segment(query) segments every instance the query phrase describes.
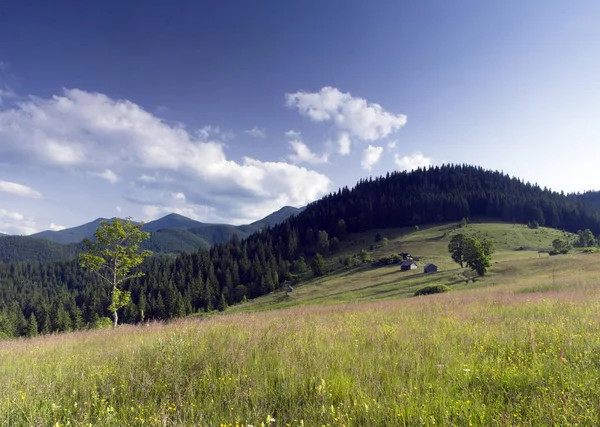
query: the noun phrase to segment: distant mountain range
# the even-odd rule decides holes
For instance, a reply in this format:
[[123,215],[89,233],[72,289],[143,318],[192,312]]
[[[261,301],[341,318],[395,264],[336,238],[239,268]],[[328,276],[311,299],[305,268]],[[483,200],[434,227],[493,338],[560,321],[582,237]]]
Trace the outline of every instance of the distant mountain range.
[[[143,229],[151,233],[151,237],[144,244],[144,249],[149,249],[156,253],[177,253],[194,251],[208,248],[212,245],[229,241],[235,233],[242,240],[257,231],[278,224],[293,215],[300,213],[304,208],[297,208],[286,206],[262,219],[252,223],[238,226],[227,224],[219,224],[203,223],[174,213],[153,221],[144,224]],[[99,218],[91,222],[78,226],[58,231],[47,230],[28,236],[9,236],[4,234],[0,235],[0,262],[39,261],[56,261],[72,257],[82,250],[82,240],[93,236],[101,222],[109,220],[105,218]]]

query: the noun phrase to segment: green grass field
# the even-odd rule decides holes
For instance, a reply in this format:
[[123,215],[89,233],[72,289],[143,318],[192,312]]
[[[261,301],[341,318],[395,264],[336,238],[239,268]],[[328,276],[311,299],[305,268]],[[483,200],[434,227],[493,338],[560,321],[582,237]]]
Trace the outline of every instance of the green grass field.
[[[451,234],[449,227],[436,227],[414,233],[404,230],[385,230],[391,244],[374,252],[374,257],[404,250],[440,265],[441,271],[427,279],[419,272],[399,273],[397,267],[343,269],[297,287],[289,297],[282,292],[231,308],[230,312],[204,319],[185,319],[173,323],[84,332],[0,342],[0,426],[470,426],[600,426],[600,292],[600,254],[577,253],[552,257],[532,251],[515,251],[515,246],[545,246],[561,232],[500,224],[474,224],[466,232],[485,234],[497,241],[498,251],[488,277],[468,284],[455,280],[464,274],[443,251]],[[432,282],[449,284],[453,289],[450,293],[405,299],[421,286]],[[371,242],[374,233],[352,237]],[[265,311],[271,305],[296,307]],[[359,243],[344,250],[359,251]]]
[[[301,305],[377,301],[412,296],[416,290],[429,284],[445,284],[456,290],[477,288],[500,284],[513,284],[517,281],[545,281],[552,278],[552,271],[558,276],[574,255],[554,257],[538,253],[538,248],[551,248],[553,239],[573,237],[560,231],[546,228],[530,229],[523,225],[496,223],[471,224],[463,229],[455,228],[456,224],[431,227],[416,232],[412,229],[375,230],[351,236],[342,246],[342,252],[327,257],[327,265],[333,272],[323,277],[308,280],[295,287],[292,293],[280,291],[254,300],[246,304],[232,307],[231,311],[240,312],[275,309]],[[473,282],[474,275],[466,269],[461,269],[448,255],[447,244],[455,233],[462,233],[495,242],[496,252],[493,257],[493,264],[487,277],[477,279]],[[372,258],[386,257],[394,253],[407,252],[418,258],[419,269],[402,273],[398,265],[380,267],[364,266],[345,268],[338,262],[340,258],[357,253],[373,244],[377,232],[389,238],[389,245],[371,251]],[[423,274],[423,266],[427,263],[434,263],[440,268],[437,273]],[[523,246],[529,246],[533,250],[517,250]]]

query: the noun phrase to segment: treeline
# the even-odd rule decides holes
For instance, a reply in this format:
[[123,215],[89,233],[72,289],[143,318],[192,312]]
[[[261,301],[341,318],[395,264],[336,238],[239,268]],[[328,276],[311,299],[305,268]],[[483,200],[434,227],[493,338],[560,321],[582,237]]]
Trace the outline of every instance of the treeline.
[[[335,252],[349,233],[378,228],[391,228],[460,220],[467,217],[522,223],[536,222],[542,225],[573,232],[589,229],[595,235],[600,234],[600,214],[583,199],[550,191],[497,172],[488,171],[478,167],[449,165],[410,172],[395,172],[379,178],[361,180],[353,189],[345,188],[309,205],[302,213],[285,221],[281,224],[257,233],[242,241],[235,236],[227,243],[173,258],[155,257],[144,263],[145,276],[130,282],[126,287],[132,292],[132,302],[121,311],[120,319],[128,324],[150,319],[166,319],[219,308],[268,293],[280,287],[284,281],[293,279],[317,253]],[[108,314],[109,290],[94,277],[82,273],[76,261],[59,263],[25,263],[0,266],[0,334],[11,336],[76,329],[101,323]]]
[[75,257],[84,247],[80,244],[69,244],[65,245],[42,239],[26,236],[0,236],[0,262],[7,263],[26,261],[51,262],[58,261]]

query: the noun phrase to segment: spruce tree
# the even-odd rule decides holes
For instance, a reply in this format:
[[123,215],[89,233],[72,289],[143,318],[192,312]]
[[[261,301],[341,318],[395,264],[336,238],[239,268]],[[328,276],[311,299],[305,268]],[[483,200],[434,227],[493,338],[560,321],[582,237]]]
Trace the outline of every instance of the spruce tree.
[[29,337],[33,337],[38,336],[39,331],[38,330],[38,325],[35,313],[31,313],[31,314],[28,320],[27,331],[27,336]]

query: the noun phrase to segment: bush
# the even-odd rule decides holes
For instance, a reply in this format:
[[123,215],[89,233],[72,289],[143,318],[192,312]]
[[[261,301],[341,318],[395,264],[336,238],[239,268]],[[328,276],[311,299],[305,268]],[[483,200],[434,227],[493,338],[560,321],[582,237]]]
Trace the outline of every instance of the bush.
[[113,320],[109,317],[102,317],[98,319],[93,323],[93,328],[98,329],[102,329],[111,328],[113,325]]
[[414,293],[414,296],[420,296],[434,294],[439,293],[443,293],[447,292],[451,290],[451,288],[445,285],[441,284],[436,284],[438,285],[429,285],[422,288],[418,290]]

